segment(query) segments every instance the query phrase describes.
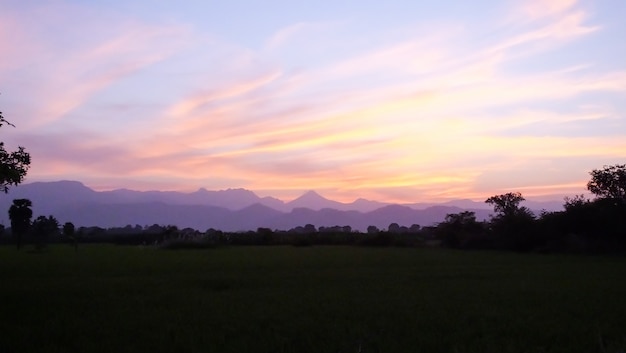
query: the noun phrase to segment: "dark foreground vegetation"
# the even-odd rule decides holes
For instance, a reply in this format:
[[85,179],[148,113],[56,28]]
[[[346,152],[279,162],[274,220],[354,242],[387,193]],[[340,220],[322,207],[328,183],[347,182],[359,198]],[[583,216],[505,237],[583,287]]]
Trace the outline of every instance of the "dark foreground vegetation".
[[54,245],[42,252],[16,251],[11,247],[0,247],[0,352],[410,352],[554,352],[617,353],[626,350],[626,257],[611,257],[473,252],[437,249],[341,247],[224,247],[207,250],[166,251],[152,247],[99,245],[86,245],[77,252],[65,245]]

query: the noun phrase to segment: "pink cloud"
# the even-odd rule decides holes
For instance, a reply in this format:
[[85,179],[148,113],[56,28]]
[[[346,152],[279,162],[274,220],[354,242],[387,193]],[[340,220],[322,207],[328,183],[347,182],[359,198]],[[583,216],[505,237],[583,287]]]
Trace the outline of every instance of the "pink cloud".
[[[119,21],[111,13],[96,17],[82,8],[65,5],[53,8],[45,6],[36,9],[28,14],[28,23],[41,24],[27,27],[19,19],[27,14],[12,12],[1,15],[0,22],[8,24],[12,28],[0,27],[0,50],[12,53],[7,64],[0,66],[0,79],[11,82],[16,96],[36,96],[42,98],[26,106],[17,112],[26,127],[33,127],[59,120],[68,113],[85,103],[98,92],[175,53],[185,35],[185,27],[159,27]],[[66,38],[63,51],[59,52],[58,37]],[[76,27],[69,28],[63,25],[70,20]],[[74,31],[80,26],[82,33]],[[23,71],[29,75],[19,75]],[[28,92],[20,92],[28,87]]]
[[195,93],[190,97],[176,103],[170,110],[170,114],[177,116],[188,116],[196,110],[206,104],[213,102],[237,97],[270,84],[281,76],[281,72],[271,72],[248,80],[236,82],[224,87],[220,87],[219,89],[207,92],[199,92]]

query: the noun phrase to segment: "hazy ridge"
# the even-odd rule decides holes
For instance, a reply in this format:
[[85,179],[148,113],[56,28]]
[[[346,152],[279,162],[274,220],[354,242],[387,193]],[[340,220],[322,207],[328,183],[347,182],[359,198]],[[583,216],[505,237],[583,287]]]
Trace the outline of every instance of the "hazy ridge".
[[[311,223],[316,226],[351,225],[353,229],[364,230],[371,224],[384,229],[391,223],[409,226],[413,224],[430,225],[443,221],[447,214],[470,210],[475,212],[479,220],[488,218],[492,212],[487,204],[470,200],[451,201],[442,204],[420,203],[398,205],[363,199],[358,199],[350,203],[343,203],[325,198],[313,191],[308,191],[298,198],[289,202],[270,197],[259,197],[254,192],[243,189],[232,189],[213,191],[202,189],[189,193],[166,191],[150,191],[144,192],[125,189],[97,192],[77,181],[31,182],[13,188],[0,199],[0,208],[7,210],[15,198],[27,198],[33,201],[34,215],[53,215],[61,222],[72,222],[78,226],[121,227],[128,225],[172,224],[181,227],[189,227],[203,231],[212,228],[228,231],[253,230],[259,227],[267,227],[273,229],[287,229]],[[525,205],[534,210],[559,210],[561,202],[529,202]],[[10,225],[6,211],[0,218],[5,225]]]

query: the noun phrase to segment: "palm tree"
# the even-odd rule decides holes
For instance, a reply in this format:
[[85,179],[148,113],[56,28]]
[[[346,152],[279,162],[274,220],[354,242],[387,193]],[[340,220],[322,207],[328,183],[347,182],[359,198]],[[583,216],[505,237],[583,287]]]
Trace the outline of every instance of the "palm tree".
[[33,213],[31,208],[33,203],[27,199],[14,199],[12,205],[9,210],[9,215],[11,223],[12,233],[16,236],[18,251],[21,247],[21,244],[23,235],[27,233],[29,229],[31,220]]

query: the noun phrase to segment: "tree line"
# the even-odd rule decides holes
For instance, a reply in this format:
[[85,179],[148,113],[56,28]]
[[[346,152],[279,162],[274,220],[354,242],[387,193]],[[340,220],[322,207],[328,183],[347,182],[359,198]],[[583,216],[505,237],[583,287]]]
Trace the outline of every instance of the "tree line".
[[287,230],[276,230],[265,228],[244,232],[225,232],[212,228],[202,231],[190,228],[180,229],[173,225],[127,226],[114,228],[82,227],[75,229],[73,224],[68,222],[61,227],[53,216],[40,216],[31,222],[32,213],[30,200],[16,199],[9,210],[13,239],[19,247],[24,237],[37,248],[42,248],[49,243],[67,243],[77,247],[79,243],[104,243],[150,245],[171,249],[212,247],[230,245],[287,245],[300,246],[323,245],[398,246],[438,246],[457,249],[493,249],[526,252],[584,252],[591,253],[626,252],[626,165],[613,165],[593,170],[586,188],[595,195],[595,199],[588,199],[581,195],[565,198],[563,211],[535,213],[521,204],[525,199],[520,192],[511,192],[486,198],[485,202],[493,207],[494,213],[488,221],[478,221],[474,212],[466,211],[447,215],[442,222],[431,226],[421,226],[417,224],[407,226],[391,223],[385,230],[370,225],[365,232],[354,230],[349,226],[318,227],[308,224]]

